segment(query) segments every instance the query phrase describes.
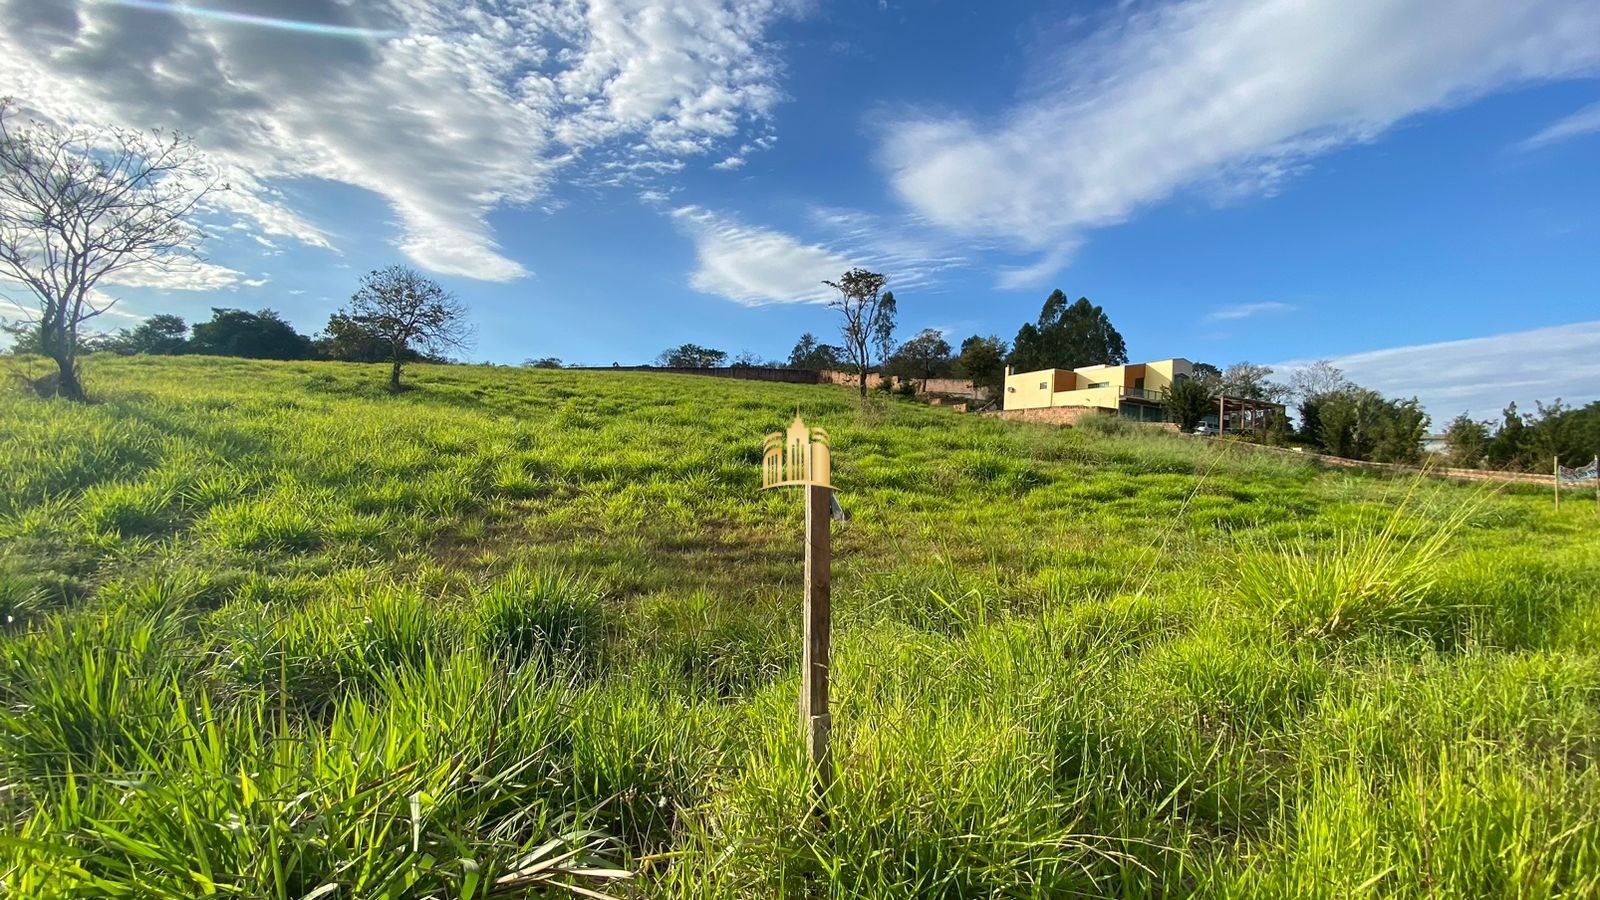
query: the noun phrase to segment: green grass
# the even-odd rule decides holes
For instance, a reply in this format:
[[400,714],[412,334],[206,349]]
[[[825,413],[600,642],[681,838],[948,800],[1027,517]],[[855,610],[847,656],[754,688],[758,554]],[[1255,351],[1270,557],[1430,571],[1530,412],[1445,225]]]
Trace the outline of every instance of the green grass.
[[[1600,889],[1600,514],[1578,501],[1553,512],[1547,493],[1319,470],[1294,456],[1135,429],[1065,429],[1010,423],[880,398],[861,406],[846,389],[658,375],[417,366],[411,392],[389,396],[379,366],[94,357],[85,372],[98,402],[80,407],[0,393],[0,884],[14,897],[485,897],[489,895],[699,897],[1591,897]],[[758,491],[761,438],[795,409],[830,432],[847,525],[835,525],[835,782],[825,827],[811,817],[797,734],[801,504],[794,493]]]

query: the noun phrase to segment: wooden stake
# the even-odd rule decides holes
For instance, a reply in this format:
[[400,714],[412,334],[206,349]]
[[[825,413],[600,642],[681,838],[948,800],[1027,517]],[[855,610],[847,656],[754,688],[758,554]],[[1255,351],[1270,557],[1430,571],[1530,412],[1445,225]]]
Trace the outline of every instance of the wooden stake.
[[1558,513],[1560,502],[1560,478],[1559,455],[1553,456],[1553,475],[1554,503],[1555,509]]
[[831,488],[807,485],[805,508],[804,640],[800,719],[802,737],[813,772],[814,810],[826,819],[821,803],[834,781],[830,753],[831,717],[829,706],[831,615]]

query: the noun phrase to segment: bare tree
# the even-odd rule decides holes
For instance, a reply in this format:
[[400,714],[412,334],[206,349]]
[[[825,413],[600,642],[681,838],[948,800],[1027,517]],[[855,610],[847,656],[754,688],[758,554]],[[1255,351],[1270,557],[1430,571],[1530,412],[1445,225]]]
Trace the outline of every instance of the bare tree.
[[32,303],[11,302],[28,316],[42,354],[57,363],[55,394],[78,401],[85,397],[77,369],[81,324],[106,312],[117,302],[96,293],[101,281],[130,269],[165,271],[174,266],[198,262],[197,250],[203,234],[189,219],[205,196],[222,186],[189,137],[174,133],[142,133],[119,128],[99,129],[56,127],[34,122],[19,127],[13,102],[0,98],[0,279],[22,285],[32,296]]
[[895,322],[896,304],[893,294],[883,290],[888,280],[885,275],[857,268],[843,274],[838,282],[824,280],[823,284],[836,290],[840,296],[828,303],[829,308],[839,311],[845,320],[841,330],[845,360],[857,367],[860,394],[865,399],[869,374],[876,350],[878,358],[886,358],[893,344],[892,334]]
[[451,350],[464,350],[470,345],[473,331],[466,319],[465,305],[436,282],[403,265],[395,265],[365,274],[346,314],[360,327],[386,344],[391,359],[390,390],[400,391],[403,364],[423,355],[437,356]]
[[1351,384],[1342,371],[1329,360],[1321,359],[1295,370],[1291,375],[1289,386],[1292,395],[1303,400],[1312,400],[1331,395],[1351,387]]
[[1274,402],[1286,397],[1289,388],[1268,379],[1274,370],[1269,367],[1242,361],[1229,366],[1223,372],[1221,378],[1221,393],[1229,396]]

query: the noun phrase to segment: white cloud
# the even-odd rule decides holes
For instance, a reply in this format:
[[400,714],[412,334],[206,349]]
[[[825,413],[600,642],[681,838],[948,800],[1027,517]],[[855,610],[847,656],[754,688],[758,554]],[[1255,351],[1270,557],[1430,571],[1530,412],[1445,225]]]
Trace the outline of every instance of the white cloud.
[[916,212],[959,235],[1002,239],[1014,248],[1048,254],[1027,278],[1068,261],[1064,252],[1087,230],[1117,223],[1187,187],[1224,195],[1268,193],[1310,159],[1349,143],[1373,139],[1403,119],[1522,84],[1592,72],[1600,63],[1600,5],[1586,0],[1189,0],[1142,7],[1116,6],[1117,21],[1054,56],[1050,72],[1018,103],[996,118],[981,120],[938,112],[892,116],[882,131],[879,157],[898,196]]
[[799,302],[826,302],[835,292],[821,285],[822,279],[835,279],[851,267],[862,266],[890,275],[890,290],[929,286],[939,271],[966,263],[961,257],[944,252],[913,229],[854,210],[815,209],[810,213],[813,226],[827,237],[820,241],[808,241],[781,231],[749,224],[700,207],[686,206],[671,211],[675,224],[695,242],[698,265],[690,280],[693,288],[747,305]]
[[722,171],[729,171],[737,169],[741,167],[745,164],[745,159],[738,156],[730,156],[712,165],[711,169]]
[[0,86],[42,115],[63,121],[181,129],[191,134],[222,168],[233,189],[215,198],[214,209],[249,220],[258,232],[332,250],[335,238],[303,215],[285,189],[291,179],[323,179],[373,191],[390,205],[400,230],[395,242],[416,264],[436,272],[490,280],[516,279],[528,271],[496,245],[488,219],[495,210],[539,202],[558,177],[644,178],[682,168],[684,157],[711,153],[769,128],[780,72],[764,34],[772,23],[799,10],[787,0],[438,0],[288,0],[272,5],[277,24],[264,28],[159,3],[169,12],[84,0],[37,3],[0,0]]
[[[1600,399],[1600,320],[1484,337],[1355,353],[1331,360],[1355,382],[1394,397],[1419,397],[1439,427],[1463,410],[1477,419],[1495,417],[1512,400],[1521,408],[1532,410],[1535,399],[1547,402],[1558,397],[1581,404]],[[1305,360],[1272,365],[1284,381]]]
[[233,289],[243,282],[243,273],[221,265],[191,259],[169,258],[158,262],[152,262],[127,268],[110,275],[101,283],[107,287],[115,286],[170,291],[184,291],[201,292]]
[[1244,319],[1265,314],[1284,313],[1290,312],[1296,309],[1295,305],[1274,301],[1233,305],[1214,310],[1206,315],[1206,321],[1227,321]]
[[1520,142],[1517,147],[1523,150],[1532,150],[1541,148],[1560,141],[1588,134],[1600,132],[1600,102],[1596,102],[1580,109]]
[[750,306],[790,302],[826,302],[834,293],[820,283],[824,279],[835,278],[853,265],[848,257],[820,245],[806,243],[782,232],[743,224],[698,207],[683,207],[672,212],[673,221],[695,242],[697,267],[691,278],[692,288]]
[[1014,290],[1041,286],[1053,278],[1067,263],[1077,248],[1079,241],[1070,240],[1044,253],[1036,262],[1023,266],[1001,267],[996,278],[996,287],[1002,290]]

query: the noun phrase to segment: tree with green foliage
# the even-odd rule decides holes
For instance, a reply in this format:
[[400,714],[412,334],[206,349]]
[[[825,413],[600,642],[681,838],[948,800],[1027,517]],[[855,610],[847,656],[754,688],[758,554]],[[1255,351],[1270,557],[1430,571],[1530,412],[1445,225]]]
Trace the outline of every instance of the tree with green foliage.
[[1125,342],[1103,309],[1082,297],[1069,304],[1064,293],[1057,288],[1046,300],[1036,323],[1023,324],[1014,341],[1010,362],[1019,372],[1053,368],[1071,369],[1098,364],[1125,364],[1128,359]]
[[687,343],[664,351],[657,357],[657,365],[669,368],[712,368],[722,366],[729,355],[724,351],[716,350],[691,343]]
[[263,309],[253,313],[238,309],[212,308],[212,320],[193,325],[190,350],[196,354],[264,359],[289,360],[309,359],[315,354],[311,340],[300,334],[274,310]]
[[1581,408],[1570,408],[1558,399],[1547,405],[1536,402],[1537,414],[1529,427],[1531,453],[1536,455],[1533,463],[1542,470],[1550,457],[1559,456],[1563,465],[1580,466],[1600,455],[1600,400]]
[[802,335],[793,348],[787,362],[788,368],[819,371],[833,369],[839,367],[842,349],[834,345],[820,343],[812,333],[807,332]]
[[853,268],[842,275],[838,281],[821,282],[836,291],[839,295],[828,303],[829,308],[838,312],[843,320],[840,330],[843,340],[844,359],[858,373],[860,398],[866,399],[869,375],[875,359],[884,359],[889,355],[897,310],[897,301],[893,294],[884,290],[888,276],[859,268]]
[[1354,386],[1340,369],[1324,358],[1292,372],[1285,400],[1298,400],[1299,439],[1315,446],[1323,448],[1320,415],[1321,405],[1326,398]]
[[339,311],[331,314],[323,332],[315,342],[319,355],[326,359],[349,362],[376,363],[392,359],[393,347],[384,337],[365,325],[347,312]]
[[1430,420],[1417,399],[1391,400],[1370,389],[1350,386],[1319,399],[1318,407],[1320,446],[1330,454],[1350,459],[1397,463],[1415,463],[1421,460],[1423,443]]
[[389,390],[400,392],[403,365],[418,358],[442,357],[449,352],[462,350],[469,346],[472,333],[465,305],[436,281],[407,266],[394,265],[364,274],[346,312],[351,323],[368,334],[377,345],[388,348],[387,360],[390,364]]
[[40,329],[36,324],[25,321],[8,321],[0,324],[0,333],[6,334],[10,340],[6,352],[18,356],[34,356],[43,355]]
[[157,314],[146,319],[133,329],[120,331],[114,340],[114,350],[127,355],[177,355],[187,351],[189,343],[187,339],[188,326],[180,316],[169,314]]
[[1203,421],[1205,416],[1213,409],[1216,396],[1205,381],[1192,377],[1179,379],[1162,390],[1162,406],[1169,420],[1177,424],[1181,431],[1191,432]]
[[1375,409],[1372,439],[1371,459],[1378,462],[1414,464],[1422,461],[1423,445],[1431,419],[1423,409],[1418,399],[1414,397],[1406,400],[1385,399]]
[[1483,464],[1490,440],[1488,423],[1472,419],[1464,412],[1450,421],[1443,434],[1449,465],[1462,468],[1477,468]]
[[1191,365],[1191,378],[1201,382],[1212,395],[1216,396],[1222,392],[1222,384],[1223,370],[1212,364],[1204,362],[1196,362]]
[[1528,428],[1528,462],[1531,469],[1538,471],[1547,471],[1557,458],[1569,465],[1579,461],[1587,462],[1591,457],[1593,447],[1582,447],[1580,441],[1575,440],[1571,411],[1559,397],[1548,404],[1535,400],[1535,414],[1530,417]]
[[552,357],[545,357],[543,358],[531,358],[525,359],[521,365],[525,368],[548,369],[559,369],[563,368],[563,362],[560,358]]
[[1323,398],[1319,404],[1319,444],[1326,452],[1339,457],[1360,460],[1369,459],[1372,451],[1372,433],[1376,420],[1376,409],[1384,400],[1377,392],[1365,388],[1350,387]]
[[1502,423],[1488,446],[1487,457],[1492,467],[1499,469],[1519,469],[1526,465],[1529,452],[1529,438],[1526,421],[1518,410],[1515,402],[1510,402],[1503,412]]
[[950,345],[941,332],[933,329],[924,329],[900,345],[884,364],[884,372],[904,379],[922,381],[924,388],[928,379],[948,376],[953,364]]
[[954,367],[957,374],[970,380],[975,388],[985,388],[997,393],[1002,389],[1004,380],[1005,360],[1009,350],[1007,343],[994,334],[987,337],[973,335],[962,342]]

